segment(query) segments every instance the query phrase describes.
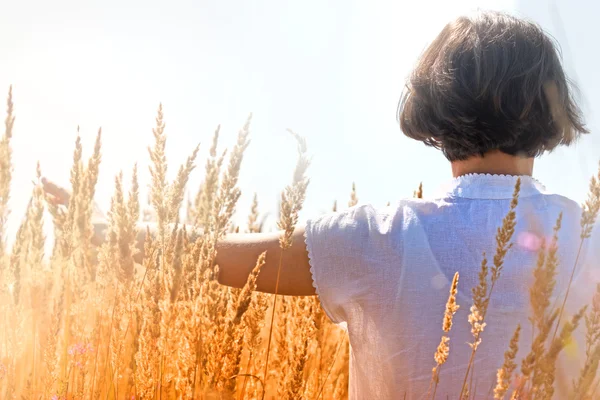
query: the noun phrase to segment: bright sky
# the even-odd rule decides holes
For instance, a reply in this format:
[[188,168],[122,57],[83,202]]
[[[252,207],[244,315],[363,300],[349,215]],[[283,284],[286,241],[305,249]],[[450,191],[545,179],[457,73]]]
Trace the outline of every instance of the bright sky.
[[46,176],[66,184],[78,124],[88,153],[100,125],[104,133],[104,154],[97,199],[106,210],[113,188],[113,177],[123,168],[128,176],[135,161],[142,167],[142,184],[148,183],[146,146],[151,144],[155,110],[162,101],[167,124],[169,162],[173,173],[198,141],[203,155],[189,188],[196,189],[215,126],[222,124],[223,145],[231,144],[249,112],[253,112],[252,143],[242,168],[241,185],[244,195],[239,208],[242,217],[246,215],[253,192],[257,191],[263,212],[275,212],[281,189],[290,181],[295,161],[295,143],[285,130],[290,127],[306,137],[313,160],[305,217],[329,210],[334,199],[346,204],[354,180],[361,201],[380,205],[409,195],[423,180],[426,194],[450,177],[447,161],[438,152],[401,136],[394,113],[406,77],[422,49],[451,18],[478,8],[513,11],[537,20],[561,42],[568,73],[580,86],[588,123],[593,132],[575,147],[561,150],[540,159],[535,175],[552,190],[582,201],[589,177],[596,169],[600,155],[599,120],[594,110],[600,103],[600,82],[596,67],[600,61],[595,41],[600,35],[594,18],[600,7],[586,0],[526,1],[495,0],[483,1],[335,1],[307,0],[300,2],[268,0],[242,1],[125,1],[25,0],[4,2],[0,8],[0,91],[13,84],[17,118],[13,142],[15,167],[12,203],[13,218],[21,217],[29,195],[38,159]]

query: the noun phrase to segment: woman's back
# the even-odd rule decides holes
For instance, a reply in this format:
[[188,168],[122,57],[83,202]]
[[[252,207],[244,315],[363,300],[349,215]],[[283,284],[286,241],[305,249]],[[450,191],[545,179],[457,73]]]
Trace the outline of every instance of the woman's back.
[[[442,322],[451,280],[456,271],[460,274],[457,302],[461,307],[455,316],[450,336],[450,356],[441,370],[437,393],[440,398],[458,398],[471,352],[468,343],[474,340],[467,319],[472,302],[470,289],[477,285],[480,266],[485,252],[491,263],[496,249],[495,235],[510,207],[516,176],[469,175],[455,179],[447,194],[436,201],[411,200],[380,210],[365,206],[326,216],[309,223],[306,229],[314,282],[323,307],[333,321],[347,326],[351,344],[351,398],[403,398],[419,398],[427,392],[435,362],[433,356],[442,336]],[[469,392],[477,398],[488,397],[496,381],[496,374],[517,324],[522,326],[518,361],[531,349],[531,324],[529,320],[529,290],[540,247],[551,239],[557,218],[563,213],[562,227],[559,234],[559,262],[556,293],[560,299],[566,288],[580,245],[580,206],[561,196],[544,194],[542,186],[530,177],[521,177],[522,182],[513,245],[506,256],[502,274],[494,289],[480,346],[475,359]],[[587,242],[580,259],[565,317],[569,316],[582,305],[590,302],[596,286],[590,280],[593,257],[590,249],[599,247]],[[565,368],[573,375],[578,374],[577,361],[567,348],[557,371],[557,394],[562,385],[570,385],[571,379]]]
[[[553,40],[537,24],[499,12],[483,12],[450,21],[424,51],[408,79],[398,107],[397,117],[404,135],[440,150],[449,162],[455,180],[448,193],[434,201],[408,200],[382,210],[362,206],[306,223],[306,246],[298,241],[304,230],[285,229],[283,244],[286,249],[278,258],[268,256],[256,285],[259,290],[290,295],[312,295],[311,276],[326,313],[336,323],[347,325],[352,348],[350,386],[351,399],[418,398],[426,394],[435,364],[433,355],[442,337],[442,322],[451,279],[457,271],[460,275],[457,300],[460,306],[450,336],[450,358],[441,367],[438,398],[459,398],[471,352],[468,343],[474,341],[468,321],[471,305],[471,289],[477,285],[484,252],[492,265],[496,246],[495,235],[510,207],[516,176],[521,176],[522,184],[516,215],[516,230],[485,316],[485,329],[468,380],[470,398],[486,398],[489,394],[516,326],[522,326],[517,362],[528,354],[533,336],[529,318],[529,290],[541,245],[552,241],[554,225],[562,212],[555,294],[551,310],[561,306],[576,258],[579,264],[562,322],[591,300],[597,280],[592,268],[600,253],[599,233],[584,245],[579,259],[581,208],[562,196],[545,194],[532,177],[536,157],[576,142],[587,130]],[[243,268],[265,250],[279,253],[277,237],[261,236],[254,239],[228,239],[218,254],[219,282],[242,287],[249,272]],[[543,375],[544,387],[554,384],[558,398],[565,398],[565,388],[572,385],[568,375],[578,375],[577,359],[569,355],[585,353],[585,349],[570,347],[563,350],[558,369]],[[301,175],[307,163],[301,156],[293,187],[285,192],[284,200],[303,200],[306,181]],[[289,201],[282,203],[282,227],[297,218]],[[600,185],[592,184],[593,197],[600,199]],[[590,206],[590,214],[598,214],[600,207]],[[542,360],[545,368],[555,363]]]

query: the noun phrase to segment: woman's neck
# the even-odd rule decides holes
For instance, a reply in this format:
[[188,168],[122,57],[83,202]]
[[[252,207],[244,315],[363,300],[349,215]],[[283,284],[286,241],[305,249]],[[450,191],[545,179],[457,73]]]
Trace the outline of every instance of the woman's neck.
[[524,175],[532,176],[533,171],[534,159],[514,156],[498,151],[487,152],[483,157],[475,156],[465,160],[453,161],[451,165],[453,177],[458,177],[463,175],[476,173],[485,174]]

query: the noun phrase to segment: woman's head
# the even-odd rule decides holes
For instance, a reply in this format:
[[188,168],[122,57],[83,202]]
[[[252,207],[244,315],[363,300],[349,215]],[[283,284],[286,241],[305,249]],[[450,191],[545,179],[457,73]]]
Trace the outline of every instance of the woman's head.
[[582,133],[586,133],[580,110],[574,100],[554,43],[538,25],[503,13],[485,12],[472,17],[461,17],[447,25],[423,54],[410,77],[399,106],[398,116],[401,128],[405,135],[442,150],[450,161],[463,160],[497,150],[512,155],[527,157],[535,157],[562,144],[570,144]]

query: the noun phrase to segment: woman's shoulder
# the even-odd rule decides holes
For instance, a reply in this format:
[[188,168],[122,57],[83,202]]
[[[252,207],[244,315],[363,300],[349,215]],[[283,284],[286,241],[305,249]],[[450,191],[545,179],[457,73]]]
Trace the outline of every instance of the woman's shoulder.
[[384,206],[379,206],[372,204],[360,204],[341,211],[330,212],[308,221],[307,225],[312,226],[317,226],[331,231],[358,232],[377,231],[381,233],[389,232],[393,228],[397,229],[409,224],[418,215],[420,219],[425,215],[432,214],[436,214],[439,209],[444,206],[444,202],[437,200],[428,200],[416,199],[402,199],[395,202],[391,202]]
[[574,200],[566,196],[560,194],[552,193],[547,192],[547,193],[540,194],[546,201],[564,209],[566,211],[574,213],[581,213],[582,209],[580,204]]

